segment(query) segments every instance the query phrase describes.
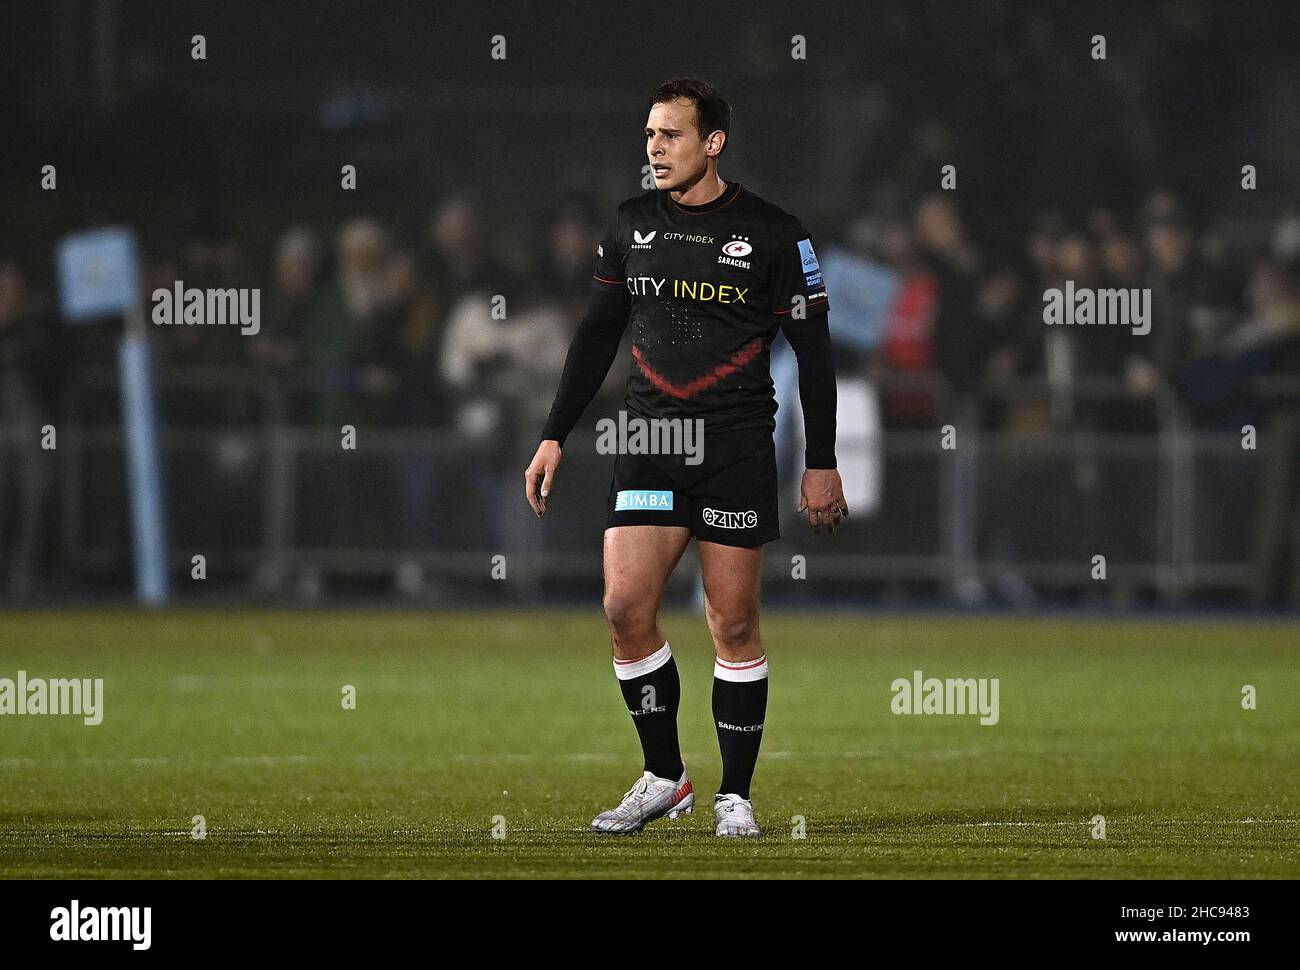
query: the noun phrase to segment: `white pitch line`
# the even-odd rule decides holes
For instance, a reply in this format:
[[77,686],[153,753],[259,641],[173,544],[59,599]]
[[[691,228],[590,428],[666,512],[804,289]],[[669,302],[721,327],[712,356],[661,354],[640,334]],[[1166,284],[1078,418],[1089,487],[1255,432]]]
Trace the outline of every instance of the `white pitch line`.
[[[1300,819],[1246,819],[1198,820],[1184,819],[1162,820],[1146,820],[1138,816],[1126,816],[1144,825],[1200,826],[1223,825],[1275,824],[1300,824]],[[1083,819],[1078,821],[992,821],[957,823],[932,822],[923,823],[935,826],[952,824],[958,827],[1041,827],[1064,826],[1087,826],[1091,824],[1089,820]],[[1113,827],[1114,819],[1107,820]]]
[[[215,763],[235,765],[248,765],[273,766],[287,764],[315,763],[325,760],[323,756],[311,755],[254,755],[250,756],[225,756],[213,759],[206,759],[195,756],[187,758],[119,756],[114,757],[54,758],[49,759],[12,757],[0,759],[0,768],[69,766],[73,765],[94,766],[108,766],[128,764],[139,766],[162,765],[183,765],[190,766]],[[368,757],[363,755],[350,756],[353,761]]]

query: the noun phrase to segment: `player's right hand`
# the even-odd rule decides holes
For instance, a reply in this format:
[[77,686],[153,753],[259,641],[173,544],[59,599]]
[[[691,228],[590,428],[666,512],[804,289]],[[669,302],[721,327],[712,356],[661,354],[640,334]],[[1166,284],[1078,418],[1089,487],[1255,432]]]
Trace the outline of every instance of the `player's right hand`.
[[528,502],[538,517],[542,517],[546,511],[546,498],[551,490],[555,472],[561,460],[562,452],[558,441],[548,439],[541,442],[525,473],[525,489]]

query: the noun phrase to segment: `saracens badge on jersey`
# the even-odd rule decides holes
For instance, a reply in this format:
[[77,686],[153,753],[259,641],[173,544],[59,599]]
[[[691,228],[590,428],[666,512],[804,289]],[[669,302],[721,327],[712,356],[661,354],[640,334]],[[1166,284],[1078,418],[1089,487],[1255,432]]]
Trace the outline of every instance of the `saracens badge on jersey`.
[[740,258],[748,255],[753,251],[753,247],[748,241],[747,237],[733,235],[730,241],[722,246],[723,255],[718,258],[719,264],[732,266],[748,270],[752,264]]

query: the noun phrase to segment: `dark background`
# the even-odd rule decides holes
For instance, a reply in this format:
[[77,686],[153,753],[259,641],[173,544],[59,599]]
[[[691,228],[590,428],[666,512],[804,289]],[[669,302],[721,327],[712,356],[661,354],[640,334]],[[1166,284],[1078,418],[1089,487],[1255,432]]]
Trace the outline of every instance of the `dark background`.
[[[483,562],[495,552],[517,555],[522,600],[579,598],[599,589],[599,506],[609,469],[579,432],[566,452],[565,488],[546,523],[531,522],[518,487],[584,303],[593,242],[619,200],[640,192],[641,128],[655,82],[678,73],[708,78],[736,107],[722,173],[802,217],[820,246],[937,294],[915,361],[889,340],[898,312],[877,323],[878,336],[836,346],[839,373],[876,382],[886,427],[882,510],[836,537],[838,583],[772,589],[774,597],[826,596],[850,603],[949,598],[965,603],[1091,602],[1088,561],[1099,549],[1131,567],[1103,594],[1124,603],[1300,604],[1294,383],[1300,327],[1300,40],[1294,3],[1019,4],[1015,3],[699,4],[686,9],[569,4],[61,2],[8,6],[0,17],[0,373],[8,374],[0,456],[0,597],[22,602],[130,594],[129,543],[113,356],[116,322],[70,330],[59,321],[53,249],[65,233],[112,223],[134,228],[144,255],[145,284],[261,287],[263,334],[157,331],[173,565],[184,596],[191,554],[208,554],[212,580],[201,595],[455,599],[491,591]],[[1132,346],[1101,332],[1077,336],[1067,385],[1105,384],[1097,398],[1064,408],[1040,317],[1042,285],[1085,278],[1154,288],[1158,330],[1140,349],[1153,384],[1133,376]],[[456,310],[483,293],[506,295],[515,324],[549,336],[496,356],[469,352],[469,377],[449,379]],[[979,463],[956,467],[936,446],[938,426],[952,421],[985,435]],[[48,421],[69,432],[56,456],[31,450],[32,429]],[[625,356],[582,425],[617,410]],[[303,293],[288,294],[276,270],[286,252],[309,277]],[[785,524],[776,565],[808,544],[795,518]],[[339,424],[365,429],[360,455],[338,456]],[[931,383],[919,399],[890,384],[898,375]],[[1242,424],[1260,427],[1259,452],[1239,448]],[[942,165],[957,166],[958,191],[938,193]],[[1191,458],[1176,463],[1175,430],[1192,435]],[[357,191],[339,189],[341,164],[357,166]],[[58,190],[41,191],[42,165],[57,165]],[[1258,190],[1241,190],[1241,165],[1257,166]],[[191,59],[191,35],[205,35],[207,60]],[[507,59],[490,59],[492,35],[506,36]],[[806,37],[806,60],[789,57],[791,35]],[[1106,36],[1107,60],[1091,59],[1092,35]],[[832,330],[856,326],[833,308]],[[292,479],[274,470],[289,453]]]

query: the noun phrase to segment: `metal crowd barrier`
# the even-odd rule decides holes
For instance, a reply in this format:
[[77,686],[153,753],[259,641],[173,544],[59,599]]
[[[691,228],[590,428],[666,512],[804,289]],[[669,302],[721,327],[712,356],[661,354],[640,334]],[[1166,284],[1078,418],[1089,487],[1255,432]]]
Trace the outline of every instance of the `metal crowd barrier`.
[[[509,597],[528,601],[580,585],[599,588],[603,504],[586,495],[608,482],[609,457],[596,455],[592,431],[578,428],[568,441],[553,513],[539,523],[521,497],[522,472],[532,453],[532,430],[513,445],[468,438],[454,431],[363,429],[359,452],[340,457],[338,429],[293,424],[287,397],[313,384],[313,377],[220,367],[169,367],[160,373],[164,456],[174,512],[172,567],[187,572],[194,552],[208,554],[212,570],[267,596],[283,595],[301,573],[380,578],[412,563],[425,575],[456,588],[489,581],[493,555],[505,556],[510,572]],[[1138,492],[1150,492],[1151,502],[1121,509],[1134,528],[1116,532],[1125,542],[1153,536],[1149,551],[1108,559],[1111,587],[1126,596],[1145,588],[1174,603],[1208,589],[1249,591],[1256,578],[1249,550],[1224,560],[1204,552],[1197,533],[1219,510],[1197,508],[1197,465],[1209,459],[1226,463],[1228,484],[1243,488],[1236,514],[1254,509],[1258,477],[1231,475],[1255,462],[1234,434],[1197,433],[1170,386],[1158,386],[1149,401],[1155,433],[1104,432],[1070,424],[1038,438],[979,427],[980,412],[991,405],[1037,400],[1048,404],[1133,406],[1138,401],[1119,379],[1086,379],[1063,389],[1038,380],[988,383],[962,396],[931,374],[880,378],[881,390],[928,388],[936,395],[937,427],[884,432],[885,504],[874,522],[850,521],[832,542],[815,542],[792,513],[767,560],[767,583],[790,584],[790,556],[803,552],[849,598],[855,585],[928,582],[955,591],[965,579],[1013,570],[1033,585],[1081,589],[1090,586],[1090,548],[1103,555],[1117,551],[1103,546],[1031,549],[1052,543],[1021,521],[1037,502],[1069,504],[1058,481],[1039,496],[1013,487],[1017,468],[1050,483],[1056,470],[1133,466]],[[120,428],[104,401],[116,399],[114,372],[89,369],[67,384],[56,455],[60,545],[65,570],[75,575],[124,576],[129,568]],[[1100,526],[1108,507],[1123,501],[1124,476],[1110,470],[1074,520],[1055,517],[1066,540]],[[419,511],[420,472],[427,467],[440,482],[431,520],[436,541],[406,534],[409,508]],[[1270,378],[1256,387],[1262,397],[1300,405],[1300,380]],[[167,402],[185,395],[207,422],[185,427],[167,413]],[[0,421],[0,469],[18,456],[18,430]],[[939,424],[958,426],[959,446],[950,452],[939,448]]]

